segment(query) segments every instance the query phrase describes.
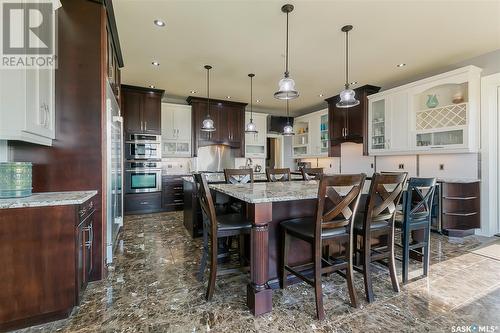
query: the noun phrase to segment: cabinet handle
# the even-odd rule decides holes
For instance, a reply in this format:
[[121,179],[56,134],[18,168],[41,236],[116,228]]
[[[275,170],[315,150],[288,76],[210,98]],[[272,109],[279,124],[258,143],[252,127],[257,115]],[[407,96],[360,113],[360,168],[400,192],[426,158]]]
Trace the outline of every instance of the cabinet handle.
[[89,236],[89,240],[85,242],[85,246],[88,248],[91,248],[93,243],[93,229],[92,225],[88,225],[90,226],[84,228],[83,230],[87,232],[88,232]]
[[141,202],[140,201],[140,205],[146,205],[150,203],[146,201],[145,201]]
[[147,131],[147,121],[144,121],[144,131]]

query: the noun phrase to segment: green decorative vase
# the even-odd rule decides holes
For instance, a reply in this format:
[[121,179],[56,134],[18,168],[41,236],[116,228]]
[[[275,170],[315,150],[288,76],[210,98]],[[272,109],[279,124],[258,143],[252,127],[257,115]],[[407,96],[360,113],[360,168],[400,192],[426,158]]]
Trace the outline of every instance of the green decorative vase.
[[30,196],[32,192],[32,163],[26,162],[0,162],[0,198],[13,198]]
[[439,104],[438,100],[435,94],[433,95],[428,95],[428,99],[426,103],[427,107],[430,108],[434,108],[438,106]]

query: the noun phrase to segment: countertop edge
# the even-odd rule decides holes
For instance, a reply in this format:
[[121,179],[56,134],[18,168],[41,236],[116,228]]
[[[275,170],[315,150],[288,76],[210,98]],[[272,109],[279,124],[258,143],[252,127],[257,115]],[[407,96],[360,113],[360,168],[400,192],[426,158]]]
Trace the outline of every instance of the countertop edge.
[[34,193],[28,197],[18,198],[0,199],[0,209],[28,208],[37,207],[64,206],[62,205],[78,205],[84,203],[98,194],[98,190],[90,190],[88,191],[74,191],[52,192],[46,192]]

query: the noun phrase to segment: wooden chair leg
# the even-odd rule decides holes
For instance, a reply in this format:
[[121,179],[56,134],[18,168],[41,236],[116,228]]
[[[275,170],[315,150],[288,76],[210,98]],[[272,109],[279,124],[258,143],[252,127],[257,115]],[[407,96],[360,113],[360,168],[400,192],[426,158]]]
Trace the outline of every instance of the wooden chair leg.
[[346,271],[346,280],[351,302],[351,305],[356,308],[358,307],[357,295],[354,287],[353,270],[353,265],[352,240],[351,238],[346,245],[346,254],[348,265]]
[[207,226],[203,226],[203,245],[202,256],[200,262],[200,266],[197,278],[197,280],[201,282],[204,278],[204,274],[206,267],[208,252],[208,233]]
[[206,297],[207,300],[211,300],[214,292],[215,287],[215,283],[217,271],[217,263],[218,243],[218,239],[216,235],[211,235],[211,244],[210,255],[211,259],[210,266],[210,270],[208,286],[207,290]]
[[315,249],[314,254],[314,286],[315,290],[316,308],[317,316],[318,320],[323,320],[325,316],[323,305],[322,284],[321,278],[322,264],[322,252],[321,245]]
[[286,268],[285,268],[288,263],[288,251],[290,240],[290,238],[287,233],[285,229],[282,229],[282,238],[281,238],[283,243],[282,246],[282,255],[281,276],[281,288],[284,289],[287,287],[287,276],[288,276]]
[[390,254],[388,260],[388,265],[392,284],[393,288],[394,291],[398,292],[400,291],[396,270],[395,263],[394,242],[394,228],[392,228],[392,230],[389,235],[388,243],[390,251]]
[[423,274],[424,276],[428,276],[429,267],[430,261],[430,228],[426,228],[425,231],[425,244],[423,250]]
[[240,234],[238,240],[239,259],[240,265],[243,267],[245,263],[245,257],[244,259],[245,254],[244,243],[244,234]]
[[409,259],[409,242],[410,242],[409,238],[410,234],[408,226],[404,225],[403,224],[403,228],[401,236],[402,236],[402,277],[403,283],[407,283],[408,281]]
[[369,237],[364,236],[363,239],[363,271],[365,290],[366,298],[369,303],[374,302],[374,297],[371,276],[371,246]]

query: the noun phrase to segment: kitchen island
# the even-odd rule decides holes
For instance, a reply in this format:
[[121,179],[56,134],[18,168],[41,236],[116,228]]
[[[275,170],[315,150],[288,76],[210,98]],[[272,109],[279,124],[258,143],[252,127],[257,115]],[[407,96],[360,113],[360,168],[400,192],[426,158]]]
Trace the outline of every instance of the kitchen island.
[[[247,203],[247,216],[252,223],[252,227],[250,239],[250,272],[251,278],[247,288],[247,304],[251,312],[256,316],[272,311],[272,288],[279,288],[278,274],[280,261],[280,252],[281,246],[279,228],[279,223],[287,219],[314,215],[318,188],[318,181],[297,181],[293,182],[271,182],[248,184],[209,184],[210,189],[240,200]],[[310,262],[311,258],[310,244],[298,239],[292,239],[289,263],[293,265]]]

